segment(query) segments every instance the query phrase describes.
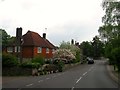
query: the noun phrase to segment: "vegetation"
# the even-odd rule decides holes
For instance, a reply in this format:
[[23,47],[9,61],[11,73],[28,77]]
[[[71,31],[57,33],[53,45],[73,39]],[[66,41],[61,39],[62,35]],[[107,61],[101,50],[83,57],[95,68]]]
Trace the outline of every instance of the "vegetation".
[[18,65],[18,61],[16,57],[10,54],[4,53],[2,55],[2,66],[5,67],[13,67]]
[[44,65],[45,63],[45,59],[41,56],[36,56],[36,57],[32,59],[32,63],[39,63],[40,65]]
[[83,56],[88,57],[92,57],[96,59],[103,56],[104,54],[104,43],[98,38],[100,37],[95,36],[91,42],[85,41],[81,43],[80,48],[81,46]]
[[[62,54],[59,55],[60,56],[63,54],[65,54],[65,56],[68,56],[69,55],[69,56],[68,60],[73,59],[69,62],[71,62],[71,61],[75,63],[80,62],[80,59],[81,51],[79,47],[75,45],[68,43],[70,42],[65,42],[63,41],[60,46],[60,49],[63,50]],[[67,53],[64,52],[67,51]],[[67,54],[68,54],[68,55],[67,55]]]
[[112,65],[117,66],[119,72],[120,70],[120,64],[119,66],[120,60],[119,54],[120,52],[120,13],[119,15],[120,11],[120,1],[114,0],[112,0],[110,3],[109,0],[104,0],[102,4],[102,7],[105,12],[105,14],[102,19],[102,21],[104,25],[98,28],[100,29],[98,30],[100,35],[102,39],[105,43],[106,44],[105,47],[105,55],[108,59],[109,57],[109,60],[110,64],[114,64]]

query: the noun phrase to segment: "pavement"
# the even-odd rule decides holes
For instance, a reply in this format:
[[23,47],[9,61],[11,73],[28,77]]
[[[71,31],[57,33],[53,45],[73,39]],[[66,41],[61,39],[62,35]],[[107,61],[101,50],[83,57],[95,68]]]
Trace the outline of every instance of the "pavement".
[[117,83],[119,84],[117,85],[120,85],[120,81],[119,74],[118,75],[117,71],[114,70],[114,66],[112,65],[107,64],[107,69],[111,78]]

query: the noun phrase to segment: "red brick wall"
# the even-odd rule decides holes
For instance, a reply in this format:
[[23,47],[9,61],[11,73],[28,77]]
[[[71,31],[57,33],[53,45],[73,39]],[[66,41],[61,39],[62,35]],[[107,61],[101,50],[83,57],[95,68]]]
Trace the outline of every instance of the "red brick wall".
[[[37,47],[33,47],[35,48],[31,47],[25,46],[27,47],[23,47],[22,50],[22,57],[25,58],[32,58],[36,56],[41,55],[46,58],[52,58],[53,57],[52,50],[53,49],[49,49],[49,53],[46,53],[46,48],[42,48],[42,53],[38,53],[37,51]],[[13,52],[12,54],[16,55],[18,53]],[[6,52],[7,52],[7,50],[3,50]]]
[[23,47],[22,50],[22,57],[25,58],[33,58],[33,52],[34,54],[33,49],[33,47]]
[[41,55],[46,58],[52,58],[53,54],[52,55],[52,50],[51,48],[49,53],[46,53],[46,48],[42,48],[42,53],[38,53],[37,51],[37,47],[34,47],[34,57],[40,55]]

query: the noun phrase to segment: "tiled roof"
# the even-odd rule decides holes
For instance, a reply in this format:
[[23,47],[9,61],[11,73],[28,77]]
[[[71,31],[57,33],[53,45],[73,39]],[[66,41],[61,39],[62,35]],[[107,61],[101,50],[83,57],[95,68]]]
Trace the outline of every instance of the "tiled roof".
[[27,33],[22,36],[23,40],[23,44],[21,45],[26,46],[37,46],[49,48],[55,48],[55,46],[46,39],[42,38],[38,33],[32,31],[28,31]]

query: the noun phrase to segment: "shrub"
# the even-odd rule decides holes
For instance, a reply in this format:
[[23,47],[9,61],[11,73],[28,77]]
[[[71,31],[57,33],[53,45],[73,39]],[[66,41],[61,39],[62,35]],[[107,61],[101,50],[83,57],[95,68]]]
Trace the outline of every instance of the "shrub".
[[20,66],[24,68],[39,68],[40,64],[38,63],[26,62],[24,64],[23,62]]
[[120,48],[115,48],[113,49],[112,50],[112,56],[114,63],[117,67],[119,72],[120,72],[120,54],[119,56],[120,52]]
[[58,65],[58,71],[61,72],[63,71],[64,66],[64,62],[63,61],[59,61],[57,65]]
[[39,63],[40,65],[44,65],[45,63],[45,59],[41,56],[35,56],[37,57],[33,58],[32,63]]
[[13,67],[18,65],[18,61],[16,57],[10,54],[4,53],[2,55],[2,66],[5,67]]

